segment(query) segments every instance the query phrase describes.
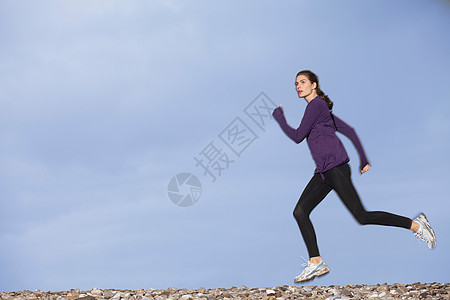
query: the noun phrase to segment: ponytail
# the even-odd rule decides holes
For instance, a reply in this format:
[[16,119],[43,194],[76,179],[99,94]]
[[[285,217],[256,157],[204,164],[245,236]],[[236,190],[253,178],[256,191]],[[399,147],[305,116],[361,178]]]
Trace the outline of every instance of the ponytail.
[[328,107],[331,113],[333,107],[333,103],[328,96],[329,95],[325,95],[325,93],[318,87],[320,86],[317,86],[316,91],[319,97],[320,97],[326,101],[328,105]]
[[299,75],[303,75],[305,76],[309,79],[311,83],[315,82],[317,84],[316,91],[319,97],[320,97],[327,102],[330,112],[332,111],[333,103],[327,95],[320,89],[318,77],[316,74],[309,70],[302,70],[304,71],[300,71],[296,76],[297,78]]

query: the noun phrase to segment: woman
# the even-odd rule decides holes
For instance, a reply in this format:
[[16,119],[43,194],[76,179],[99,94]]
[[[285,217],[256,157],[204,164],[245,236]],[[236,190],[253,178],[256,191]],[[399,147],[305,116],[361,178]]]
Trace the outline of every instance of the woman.
[[412,230],[416,236],[426,242],[431,250],[436,244],[435,234],[423,212],[413,220],[402,216],[380,211],[366,211],[351,181],[351,172],[348,164],[349,159],[342,143],[334,131],[340,132],[352,141],[360,156],[360,172],[365,173],[371,168],[359,139],[354,129],[348,125],[339,118],[331,113],[333,103],[329,98],[320,88],[318,78],[314,73],[306,69],[297,74],[295,84],[298,96],[305,99],[308,103],[300,125],[297,129],[291,128],[286,122],[281,105],[274,110],[272,114],[286,135],[296,143],[300,143],[306,138],[312,156],[316,164],[314,175],[305,188],[294,210],[294,216],[298,224],[309,254],[310,259],[302,273],[295,278],[294,282],[303,282],[328,273],[330,269],[321,258],[318,248],[315,232],[309,217],[311,212],[325,197],[331,190],[335,190],[343,203],[361,225],[373,224],[400,227]]

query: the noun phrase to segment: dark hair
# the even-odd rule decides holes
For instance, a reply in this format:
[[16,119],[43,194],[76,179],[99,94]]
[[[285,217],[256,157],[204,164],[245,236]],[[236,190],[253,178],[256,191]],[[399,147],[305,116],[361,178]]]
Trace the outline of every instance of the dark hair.
[[326,101],[328,105],[329,110],[331,111],[333,106],[333,103],[327,95],[320,89],[318,76],[316,74],[309,70],[302,70],[296,75],[296,79],[299,75],[303,75],[305,76],[309,79],[311,83],[315,83],[314,82],[317,84],[316,91],[319,97],[320,97]]

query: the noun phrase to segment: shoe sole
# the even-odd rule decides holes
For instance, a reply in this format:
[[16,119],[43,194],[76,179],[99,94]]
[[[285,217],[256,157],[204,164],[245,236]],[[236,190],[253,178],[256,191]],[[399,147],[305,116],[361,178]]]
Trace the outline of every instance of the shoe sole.
[[322,269],[321,271],[317,272],[306,278],[301,280],[298,280],[294,279],[294,282],[297,283],[302,283],[306,282],[311,281],[316,277],[319,277],[328,274],[330,271],[330,269],[327,265],[327,267]]

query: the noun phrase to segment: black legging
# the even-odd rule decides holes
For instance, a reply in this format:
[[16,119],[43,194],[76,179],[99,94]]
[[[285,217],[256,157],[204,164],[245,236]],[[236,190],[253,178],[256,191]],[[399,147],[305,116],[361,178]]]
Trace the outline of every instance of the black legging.
[[411,228],[412,220],[408,218],[386,212],[378,211],[366,211],[351,181],[351,171],[349,165],[346,163],[323,173],[325,181],[322,179],[321,175],[316,173],[309,182],[302,194],[294,210],[294,216],[298,224],[309,253],[310,257],[320,256],[314,229],[309,217],[311,212],[325,197],[333,188],[347,208],[361,225],[373,224],[400,227],[408,229]]

